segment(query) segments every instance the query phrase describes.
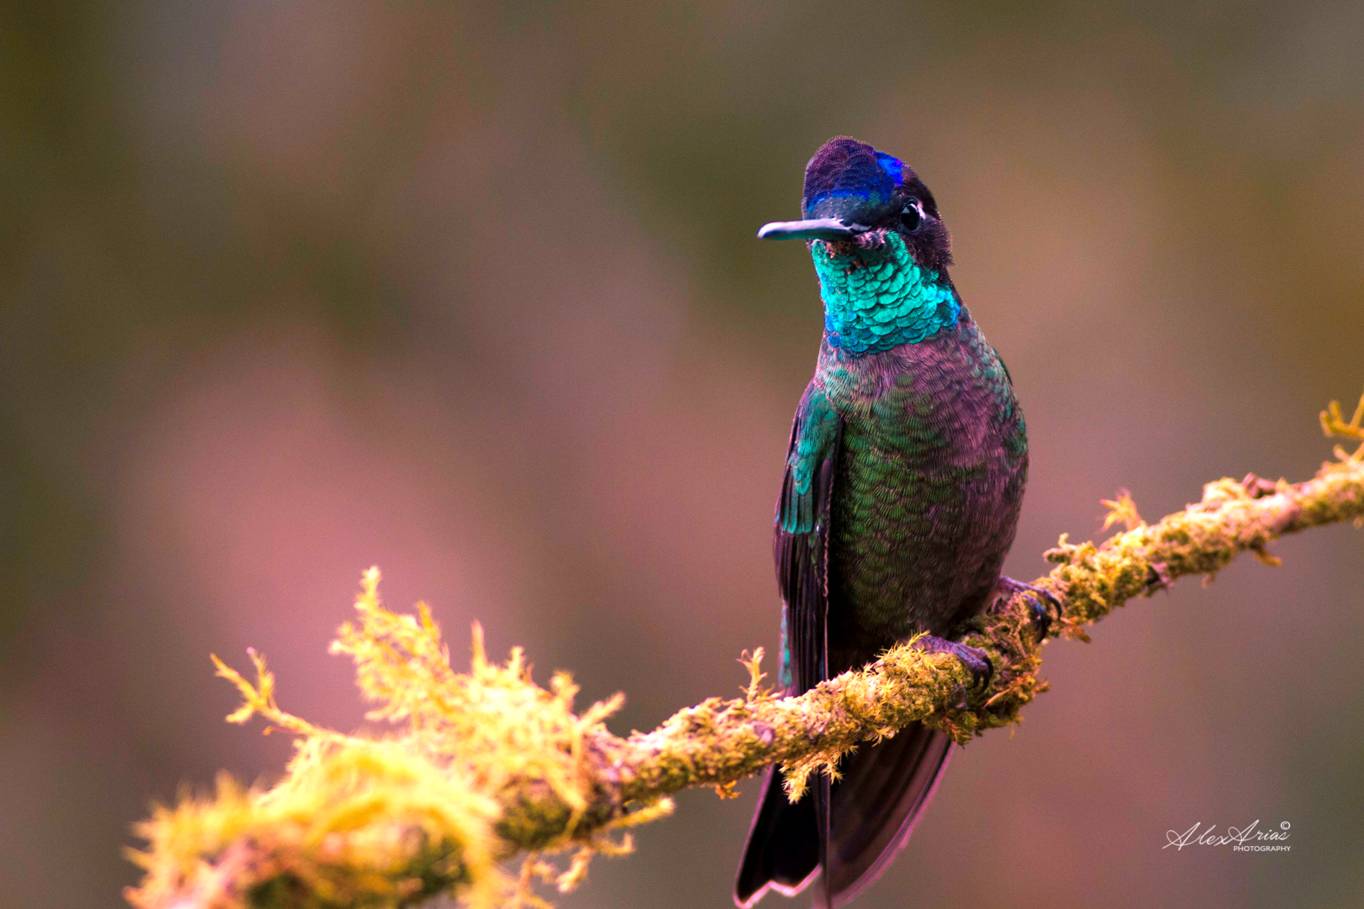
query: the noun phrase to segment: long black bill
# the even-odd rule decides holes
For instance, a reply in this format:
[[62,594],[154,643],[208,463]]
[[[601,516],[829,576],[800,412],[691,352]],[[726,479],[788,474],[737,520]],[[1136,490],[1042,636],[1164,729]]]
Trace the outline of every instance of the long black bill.
[[805,220],[771,222],[764,225],[757,233],[758,239],[775,240],[795,239],[804,240],[832,240],[850,237],[867,230],[863,225],[849,223],[837,218],[822,218]]

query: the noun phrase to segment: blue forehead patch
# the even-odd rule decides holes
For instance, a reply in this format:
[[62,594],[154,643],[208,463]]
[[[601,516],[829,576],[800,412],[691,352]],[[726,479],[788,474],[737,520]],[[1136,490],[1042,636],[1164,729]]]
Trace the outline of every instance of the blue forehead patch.
[[893,156],[877,150],[876,155],[878,163],[883,171],[889,176],[897,187],[903,185],[903,175],[904,167],[903,162]]

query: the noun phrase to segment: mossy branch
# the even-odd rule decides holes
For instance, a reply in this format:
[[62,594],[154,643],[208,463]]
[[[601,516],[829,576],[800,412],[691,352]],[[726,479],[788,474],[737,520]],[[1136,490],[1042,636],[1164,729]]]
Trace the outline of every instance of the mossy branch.
[[[555,674],[546,689],[535,684],[519,647],[504,664],[489,662],[476,625],[470,671],[454,672],[438,628],[424,604],[415,616],[391,613],[379,602],[377,569],[364,577],[355,621],[344,624],[331,648],[356,662],[358,685],[386,732],[348,735],[317,726],[278,707],[274,676],[253,651],[254,682],[215,658],[218,672],[240,690],[244,704],[227,719],[241,724],[256,715],[296,737],[296,752],[280,782],[270,789],[245,789],[224,776],[213,795],[159,809],[138,828],[149,847],[132,855],[146,876],[126,897],[142,909],[235,909],[250,906],[402,906],[451,892],[474,906],[545,904],[532,891],[540,880],[568,891],[583,879],[591,856],[629,851],[628,834],[612,833],[670,812],[668,794],[692,786],[713,786],[724,796],[735,782],[780,762],[793,795],[800,795],[811,772],[833,772],[842,753],[920,720],[947,730],[962,743],[990,728],[1009,724],[1046,684],[1038,677],[1042,647],[1023,594],[998,603],[966,630],[961,639],[987,651],[996,669],[986,691],[972,692],[969,669],[949,654],[919,649],[913,641],[892,648],[870,665],[834,678],[797,697],[779,697],[762,685],[761,651],[744,661],[751,677],[743,698],[713,698],[679,711],[652,732],[615,736],[604,725],[621,697],[574,712],[576,688],[568,674]],[[1162,589],[1184,575],[1212,575],[1243,551],[1275,565],[1268,544],[1284,534],[1338,521],[1364,522],[1364,449],[1341,450],[1307,482],[1221,479],[1206,485],[1201,501],[1148,525],[1125,492],[1111,502],[1106,528],[1118,522],[1128,528],[1100,543],[1060,543],[1044,555],[1057,567],[1033,583],[1054,593],[1063,610],[1050,635],[1085,639],[1085,628],[1129,600]],[[1334,402],[1320,417],[1328,434],[1364,441],[1364,400],[1349,422]],[[565,869],[553,867],[543,856],[571,850]],[[517,854],[525,854],[518,875],[503,869]]]

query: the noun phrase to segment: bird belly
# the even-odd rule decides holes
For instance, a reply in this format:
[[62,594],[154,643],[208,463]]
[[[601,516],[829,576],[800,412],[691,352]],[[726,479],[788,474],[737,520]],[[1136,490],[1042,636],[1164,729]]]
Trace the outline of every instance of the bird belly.
[[885,647],[920,630],[943,635],[983,606],[996,582],[1015,530],[1026,472],[1026,442],[1022,420],[1002,366],[982,339],[983,351],[957,351],[931,360],[899,374],[873,397],[846,413],[842,450],[832,498],[829,560],[829,639],[831,670],[836,671],[864,662]]

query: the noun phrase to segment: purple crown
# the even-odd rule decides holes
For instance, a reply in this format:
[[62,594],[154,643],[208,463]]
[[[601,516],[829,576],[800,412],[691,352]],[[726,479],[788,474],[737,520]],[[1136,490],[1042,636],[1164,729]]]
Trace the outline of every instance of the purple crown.
[[895,191],[913,173],[898,159],[850,137],[836,137],[827,141],[812,157],[806,168],[802,206],[804,218],[834,217],[847,212],[850,204],[875,206],[888,202]]

